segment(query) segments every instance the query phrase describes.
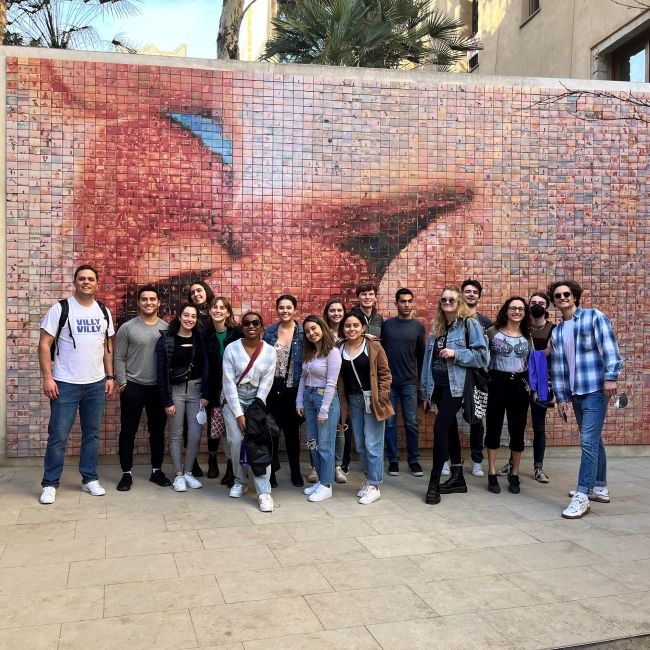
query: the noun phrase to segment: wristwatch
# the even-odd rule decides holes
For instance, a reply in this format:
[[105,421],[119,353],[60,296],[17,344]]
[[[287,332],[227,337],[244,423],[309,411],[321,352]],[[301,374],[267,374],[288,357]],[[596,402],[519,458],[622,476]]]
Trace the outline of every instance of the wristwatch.
[[117,378],[113,375],[106,375],[105,380],[110,380],[115,381],[116,379]]

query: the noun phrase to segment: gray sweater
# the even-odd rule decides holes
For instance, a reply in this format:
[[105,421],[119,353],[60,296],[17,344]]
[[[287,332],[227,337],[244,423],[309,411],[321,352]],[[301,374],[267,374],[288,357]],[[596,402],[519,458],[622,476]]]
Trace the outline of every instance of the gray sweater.
[[161,318],[154,325],[148,325],[143,322],[140,317],[135,317],[122,325],[117,332],[115,343],[114,358],[114,368],[118,386],[125,384],[127,380],[141,385],[157,385],[155,349],[161,330],[166,330],[168,326]]

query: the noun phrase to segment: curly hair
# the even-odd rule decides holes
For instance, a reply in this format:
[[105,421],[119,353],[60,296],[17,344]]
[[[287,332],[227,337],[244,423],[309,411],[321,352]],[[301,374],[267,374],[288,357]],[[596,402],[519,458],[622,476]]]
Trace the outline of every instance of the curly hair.
[[529,306],[527,302],[523,297],[517,296],[510,296],[504,303],[499,310],[495,319],[494,323],[497,328],[501,328],[506,326],[508,322],[508,310],[511,303],[516,300],[522,302],[524,306],[524,317],[520,323],[520,327],[521,333],[524,337],[528,338],[530,334],[530,319]]
[[[463,297],[460,289],[455,285],[450,285],[443,288],[441,292],[441,296],[446,291],[454,292],[457,296],[457,308],[456,317],[462,319],[463,321],[467,318],[472,316],[470,309]],[[432,322],[431,332],[433,336],[438,337],[445,335],[447,327],[447,320],[446,315],[442,308],[440,300],[438,302],[437,309]]]
[[202,280],[197,280],[199,281],[194,281],[189,284],[188,291],[187,299],[188,303],[193,303],[192,297],[191,290],[194,285],[199,285],[205,290],[206,296],[206,300],[205,304],[208,305],[213,301],[214,297],[214,293],[212,289]]
[[554,294],[556,289],[561,286],[566,286],[570,289],[575,301],[575,305],[579,307],[582,293],[583,293],[583,289],[576,281],[570,280],[560,280],[552,283],[548,285],[547,292],[553,301],[553,305],[555,302],[555,298]]

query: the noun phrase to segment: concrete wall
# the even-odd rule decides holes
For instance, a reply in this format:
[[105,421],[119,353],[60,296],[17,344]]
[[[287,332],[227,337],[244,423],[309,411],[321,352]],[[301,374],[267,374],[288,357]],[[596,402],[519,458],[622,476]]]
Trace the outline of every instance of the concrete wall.
[[[299,297],[302,316],[320,311],[331,294],[341,293],[350,301],[357,282],[370,278],[380,283],[380,311],[394,316],[393,293],[403,285],[416,293],[417,314],[428,326],[443,285],[478,276],[486,288],[481,310],[491,316],[511,293],[526,295],[560,276],[574,276],[586,286],[585,305],[597,305],[612,317],[627,363],[623,386],[631,397],[631,406],[610,415],[605,436],[611,444],[649,443],[648,284],[648,124],[625,119],[625,105],[604,97],[560,98],[565,89],[557,82],[528,78],[499,78],[290,66],[5,48],[0,63],[4,82],[6,203],[3,210],[7,316],[4,357],[7,376],[0,448],[8,458],[32,458],[44,453],[49,406],[42,393],[36,353],[40,319],[54,301],[70,292],[73,269],[81,262],[95,263],[101,271],[101,297],[120,321],[135,315],[134,291],[149,280],[160,285],[167,312],[181,301],[191,280],[204,277],[216,292],[231,297],[237,313],[254,306],[272,320],[274,296],[288,290]],[[115,454],[119,422],[116,402],[109,403],[102,438],[102,453]],[[549,416],[549,443],[559,445],[577,443],[576,427]],[[564,81],[579,89],[635,92],[650,99],[644,86]],[[422,425],[423,445],[431,445],[431,422]],[[74,433],[69,451],[78,451],[80,437]]]

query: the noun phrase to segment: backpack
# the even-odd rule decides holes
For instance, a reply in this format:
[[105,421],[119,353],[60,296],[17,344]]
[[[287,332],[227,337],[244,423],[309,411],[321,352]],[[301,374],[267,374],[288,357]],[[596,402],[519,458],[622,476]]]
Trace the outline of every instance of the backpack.
[[[58,342],[63,328],[68,320],[69,312],[69,304],[67,299],[63,299],[58,301],[61,308],[61,313],[56,333],[53,344],[50,349],[51,360],[54,361],[55,353],[58,357],[59,351],[59,347]],[[110,352],[108,330],[110,323],[108,311],[104,303],[98,300],[96,301],[102,312],[107,323],[106,338],[108,351]],[[73,347],[76,348],[76,344],[69,324],[68,322],[69,333],[73,343]]]

